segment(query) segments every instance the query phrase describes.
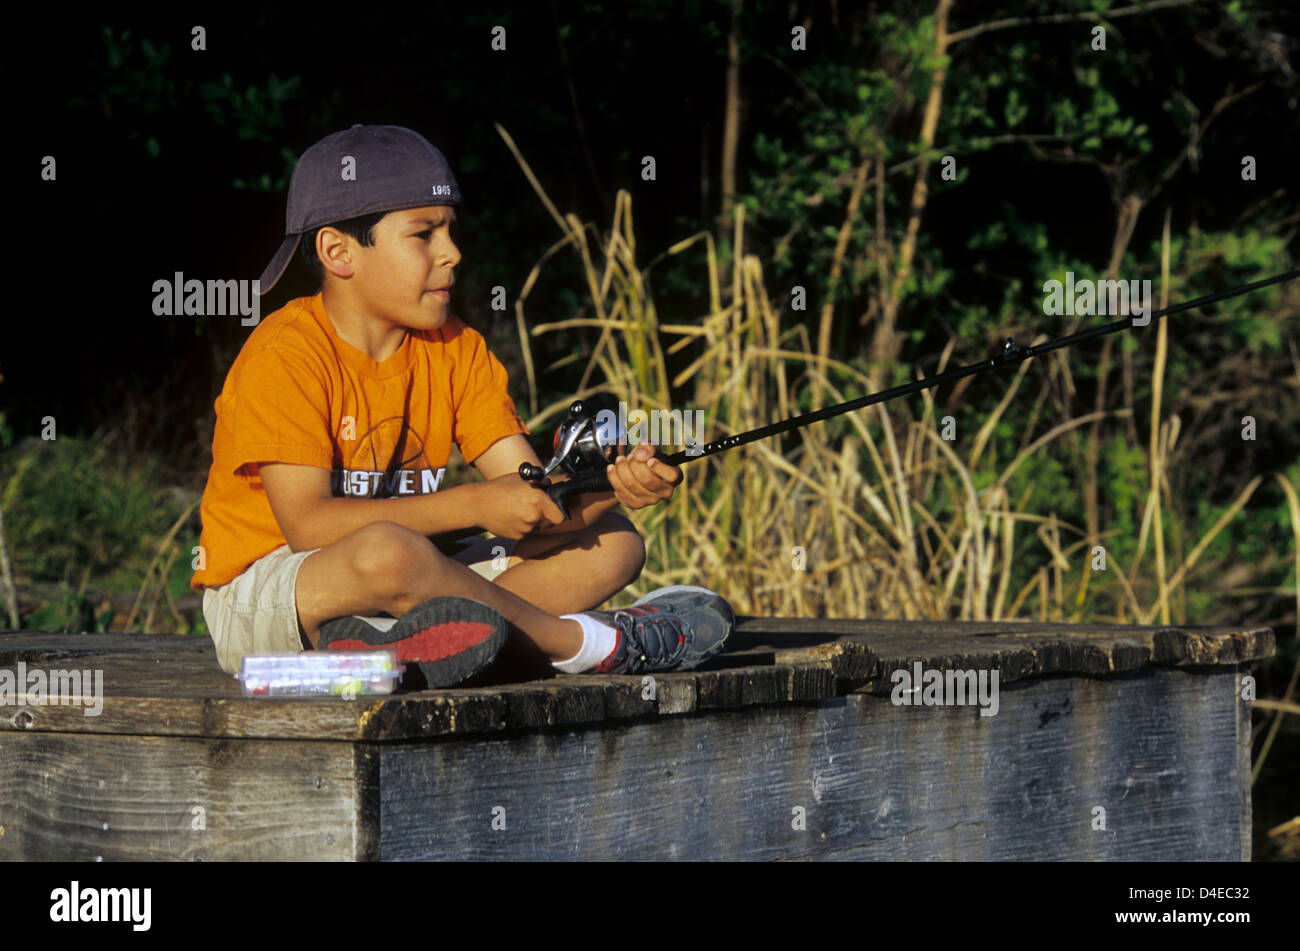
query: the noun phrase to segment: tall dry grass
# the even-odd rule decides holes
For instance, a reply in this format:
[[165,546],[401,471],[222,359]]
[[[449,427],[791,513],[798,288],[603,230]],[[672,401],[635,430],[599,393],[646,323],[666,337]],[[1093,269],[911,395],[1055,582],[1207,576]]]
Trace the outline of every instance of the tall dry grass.
[[[1092,568],[1097,557],[1082,528],[1047,512],[1025,510],[1026,495],[1012,499],[1009,480],[1035,453],[1049,453],[1059,438],[1096,420],[1127,416],[1132,410],[1093,413],[1065,420],[1008,459],[992,459],[995,428],[1023,389],[1031,360],[1018,365],[1001,400],[972,439],[952,443],[941,438],[932,391],[923,391],[918,419],[882,403],[847,415],[847,433],[836,443],[825,438],[825,422],[799,430],[792,442],[762,441],[683,465],[685,480],[669,503],[632,513],[650,549],[640,588],[672,583],[700,584],[723,593],[741,613],[787,616],[994,620],[1023,618],[1029,604],[1041,621],[1099,620],[1100,594],[1117,607],[1107,619],[1122,623],[1170,623],[1179,595],[1210,544],[1247,503],[1264,479],[1254,478],[1206,534],[1186,551],[1166,552],[1162,524],[1172,500],[1167,459],[1179,436],[1179,418],[1161,418],[1162,385],[1168,345],[1166,321],[1160,320],[1156,347],[1155,386],[1148,425],[1150,465],[1137,556],[1122,566],[1108,547],[1104,572]],[[708,309],[686,320],[662,322],[637,261],[630,195],[619,192],[612,229],[603,236],[571,215],[560,215],[505,131],[497,127],[563,234],[533,268],[515,305],[533,406],[530,429],[553,427],[573,398],[608,389],[635,408],[704,410],[709,440],[784,419],[800,411],[794,395],[820,387],[837,403],[847,380],[871,392],[867,377],[845,362],[819,357],[803,325],[785,326],[765,287],[761,260],[746,254],[722,274],[711,234],[703,231],[669,248],[670,256],[703,242],[707,270],[700,278]],[[527,299],[549,257],[572,248],[581,260],[592,316],[527,326]],[[552,367],[535,367],[530,342],[541,334],[585,329],[592,340]],[[546,406],[536,406],[539,377],[575,360],[584,360],[580,390]],[[1026,562],[1038,565],[1029,581],[1011,591],[1012,568]],[[667,358],[689,347],[697,355],[669,379]],[[733,248],[743,248],[744,206],[734,208]],[[1165,223],[1161,306],[1167,303],[1169,232]],[[1300,526],[1294,487],[1277,475],[1291,504],[1293,526]],[[981,490],[973,473],[992,464],[998,476]],[[942,354],[939,373],[948,367],[953,343]],[[1300,609],[1300,566],[1295,590]]]

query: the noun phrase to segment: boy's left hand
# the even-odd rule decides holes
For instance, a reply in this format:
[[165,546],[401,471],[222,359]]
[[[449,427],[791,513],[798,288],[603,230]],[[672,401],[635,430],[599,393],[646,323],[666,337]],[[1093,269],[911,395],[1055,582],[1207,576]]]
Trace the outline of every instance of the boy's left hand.
[[607,477],[619,503],[629,510],[639,509],[669,499],[683,477],[681,469],[654,458],[654,446],[642,444],[628,455],[621,455],[607,469]]

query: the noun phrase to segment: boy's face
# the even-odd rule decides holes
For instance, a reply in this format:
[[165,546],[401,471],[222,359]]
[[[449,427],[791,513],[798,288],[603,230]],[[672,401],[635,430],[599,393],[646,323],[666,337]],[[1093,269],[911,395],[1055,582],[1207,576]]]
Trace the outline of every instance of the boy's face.
[[456,218],[454,208],[443,205],[432,205],[388,213],[373,228],[374,245],[369,248],[351,241],[355,270],[352,276],[350,291],[371,310],[372,316],[412,328],[435,329],[444,324],[449,312],[450,287],[454,281],[454,269],[462,258],[450,232]]

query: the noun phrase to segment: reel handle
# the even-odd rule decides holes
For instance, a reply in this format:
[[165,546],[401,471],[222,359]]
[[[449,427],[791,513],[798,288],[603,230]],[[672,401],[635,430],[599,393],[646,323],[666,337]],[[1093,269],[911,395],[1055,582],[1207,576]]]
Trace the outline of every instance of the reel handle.
[[532,482],[539,482],[545,477],[545,471],[543,467],[524,462],[520,466],[518,472],[519,476],[525,481]]
[[[571,516],[566,502],[571,496],[584,492],[607,491],[612,488],[603,470],[588,470],[565,481],[550,484],[543,489],[556,504],[566,520]],[[526,481],[536,483],[541,481],[545,469],[526,462],[520,465],[519,476]]]

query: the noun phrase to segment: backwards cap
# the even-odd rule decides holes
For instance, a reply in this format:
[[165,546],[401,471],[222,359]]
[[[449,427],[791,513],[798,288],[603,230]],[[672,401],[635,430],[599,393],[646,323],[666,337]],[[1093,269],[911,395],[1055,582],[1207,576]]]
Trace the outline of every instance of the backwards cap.
[[290,182],[286,212],[286,237],[259,281],[260,294],[266,294],[280,279],[298,247],[302,234],[317,227],[363,215],[431,205],[462,205],[462,195],[445,157],[426,138],[403,126],[354,124],[349,130],[330,134],[306,150],[296,163]]

